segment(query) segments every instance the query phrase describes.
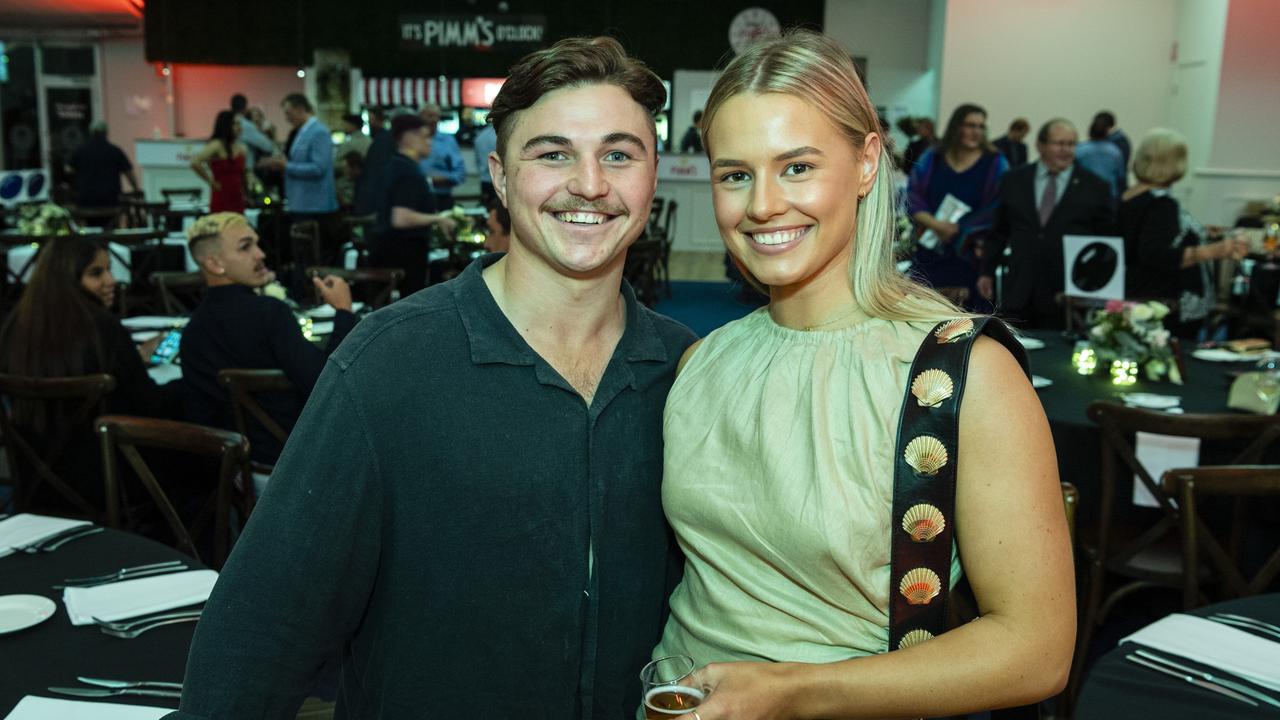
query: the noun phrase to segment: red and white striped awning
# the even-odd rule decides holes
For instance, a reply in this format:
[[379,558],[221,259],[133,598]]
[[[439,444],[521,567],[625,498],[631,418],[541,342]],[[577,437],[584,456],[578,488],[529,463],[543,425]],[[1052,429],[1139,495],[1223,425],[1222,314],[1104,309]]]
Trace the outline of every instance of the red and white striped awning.
[[405,106],[416,107],[430,103],[451,107],[458,107],[462,105],[461,90],[461,80],[456,78],[364,78],[360,90],[360,103],[365,106]]

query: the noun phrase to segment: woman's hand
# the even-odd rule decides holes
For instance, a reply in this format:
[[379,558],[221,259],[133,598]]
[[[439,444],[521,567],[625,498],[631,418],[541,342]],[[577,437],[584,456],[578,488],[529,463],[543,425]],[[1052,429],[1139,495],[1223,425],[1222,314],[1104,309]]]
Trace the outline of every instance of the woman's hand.
[[210,181],[211,188],[215,192],[219,192],[222,188],[220,182],[215,179]]
[[154,337],[137,345],[138,352],[144,363],[149,363],[164,334],[162,332]]
[[691,677],[691,686],[703,688],[708,696],[697,709],[697,720],[781,720],[796,717],[794,700],[796,665],[758,662],[736,662],[732,663],[714,663],[698,670]]
[[937,221],[933,228],[942,242],[947,243],[951,241],[959,232],[960,228],[956,223]]

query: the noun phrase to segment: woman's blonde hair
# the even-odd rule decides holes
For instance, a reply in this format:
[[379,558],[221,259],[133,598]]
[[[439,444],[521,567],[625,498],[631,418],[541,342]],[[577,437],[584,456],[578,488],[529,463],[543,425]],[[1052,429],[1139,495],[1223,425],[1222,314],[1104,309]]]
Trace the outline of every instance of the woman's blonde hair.
[[1185,138],[1174,130],[1163,128],[1155,128],[1147,133],[1139,145],[1133,160],[1133,171],[1138,180],[1152,185],[1163,186],[1170,185],[1183,177],[1187,169],[1188,146]]
[[[862,148],[869,133],[881,131],[878,116],[848,54],[837,42],[819,33],[805,30],[790,30],[778,38],[756,43],[730,62],[716,82],[707,101],[701,124],[707,154],[715,140],[711,129],[717,114],[727,100],[741,93],[780,93],[798,97],[811,105],[838,128],[855,148]],[[882,136],[879,167],[871,190],[862,202],[857,199],[855,186],[851,181],[849,202],[860,202],[850,272],[853,297],[858,308],[870,316],[893,320],[934,322],[967,314],[934,291],[915,282],[896,270],[893,249],[897,229],[893,169],[889,139]],[[762,285],[735,259],[744,276],[758,288]]]

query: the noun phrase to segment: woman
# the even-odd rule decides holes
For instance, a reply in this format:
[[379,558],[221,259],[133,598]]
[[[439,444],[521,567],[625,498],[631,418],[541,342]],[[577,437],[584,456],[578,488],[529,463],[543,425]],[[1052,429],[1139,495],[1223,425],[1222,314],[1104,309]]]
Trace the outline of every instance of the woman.
[[[128,331],[108,309],[115,300],[116,283],[110,269],[110,257],[105,246],[79,235],[54,237],[42,245],[34,271],[13,312],[0,329],[0,371],[19,376],[50,378],[105,373],[114,376],[117,385],[106,401],[108,412],[178,419],[181,411],[180,384],[158,386],[148,374],[144,363],[156,346],[154,341],[138,349]],[[31,436],[47,440],[63,431],[81,434],[60,456],[61,465],[54,468],[90,500],[101,500],[100,459],[96,440],[88,428],[66,427],[73,419],[74,406],[31,405],[23,403],[14,407],[14,421]]]
[[1210,262],[1222,259],[1240,260],[1248,253],[1248,242],[1241,239],[1220,239],[1210,242],[1215,233],[1208,232],[1191,217],[1170,194],[1169,188],[1186,173],[1188,147],[1184,138],[1172,130],[1157,128],[1148,133],[1141,143],[1134,158],[1133,170],[1138,182],[1123,194],[1118,216],[1120,230],[1125,242],[1126,270],[1126,297],[1176,300],[1178,321],[1171,329],[1179,337],[1194,338],[1215,303]]
[[191,168],[211,186],[210,213],[227,212],[243,213],[245,208],[245,188],[250,185],[247,174],[246,161],[247,147],[238,141],[241,120],[230,110],[223,110],[216,117],[213,132],[208,142],[192,161]]
[[[717,224],[735,263],[770,295],[769,305],[710,334],[686,353],[666,404],[663,506],[687,559],[683,580],[671,596],[671,614],[654,657],[683,653],[706,665],[691,680],[709,693],[697,710],[699,720],[939,716],[1037,701],[1065,685],[1074,634],[1072,563],[1049,429],[1038,401],[1013,355],[1002,345],[980,336],[973,345],[960,421],[955,523],[959,553],[983,618],[902,650],[887,653],[895,434],[914,357],[935,324],[961,313],[935,293],[893,270],[894,205],[890,160],[877,128],[876,113],[843,47],[824,36],[800,30],[754,46],[731,62],[713,89],[703,116]],[[951,558],[952,582],[960,575],[955,547],[940,547]]]
[[[964,288],[968,290],[969,308],[987,311],[993,309],[977,294],[976,283],[978,272],[978,244],[982,236],[990,227],[998,196],[999,180],[1008,169],[1008,162],[986,139],[986,111],[978,105],[964,104],[956,108],[949,120],[940,146],[926,152],[910,170],[908,185],[908,206],[911,216],[922,236],[914,257],[916,271],[935,288]],[[935,216],[949,195],[970,209],[956,220]]]

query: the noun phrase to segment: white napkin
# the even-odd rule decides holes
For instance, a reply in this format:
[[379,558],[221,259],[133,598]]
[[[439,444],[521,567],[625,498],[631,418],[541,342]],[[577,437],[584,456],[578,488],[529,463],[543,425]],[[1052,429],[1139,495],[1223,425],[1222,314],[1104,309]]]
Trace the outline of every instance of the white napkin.
[[94,617],[109,621],[122,620],[201,603],[207,600],[219,574],[212,570],[194,570],[116,582],[89,588],[72,587],[64,589],[63,600],[73,625],[80,626],[92,624]]
[[31,696],[25,696],[11,712],[6,716],[4,720],[157,720],[174,711],[165,708],[111,703],[78,701]]
[[312,336],[320,336],[332,334],[334,331],[335,322],[331,321],[318,321],[312,323]]
[[25,513],[16,515],[0,522],[0,558],[13,553],[12,547],[27,545],[74,527],[91,525],[90,521],[43,516]]
[[1048,378],[1036,375],[1032,375],[1032,382],[1033,388],[1039,389],[1053,385],[1053,381]]
[[1183,614],[1172,614],[1121,640],[1122,644],[1128,642],[1138,643],[1164,652],[1182,656],[1220,669],[1255,682],[1274,691],[1280,691],[1280,644],[1232,627],[1202,618]]
[[[325,304],[305,311],[305,315],[314,319],[323,319],[336,317],[336,310],[332,305]],[[357,301],[353,303],[352,312],[358,312],[363,309],[365,303]]]
[[1033,350],[1042,349],[1046,346],[1044,341],[1034,337],[1018,335],[1014,338],[1028,351]]

